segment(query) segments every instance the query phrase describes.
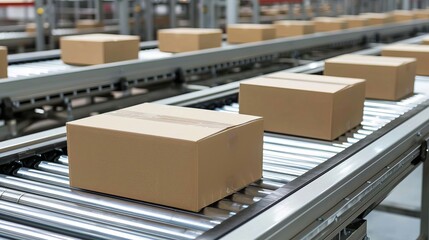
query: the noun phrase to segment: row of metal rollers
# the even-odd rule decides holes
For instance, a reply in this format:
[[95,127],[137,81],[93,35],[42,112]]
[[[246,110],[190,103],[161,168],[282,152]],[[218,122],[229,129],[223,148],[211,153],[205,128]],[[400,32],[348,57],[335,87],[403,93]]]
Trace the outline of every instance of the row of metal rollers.
[[[22,222],[28,222],[32,225],[53,228],[69,235],[88,238],[147,239],[167,238],[174,239],[193,239],[260,199],[330,158],[412,108],[426,99],[423,95],[417,95],[400,102],[365,101],[365,115],[362,126],[348,133],[334,142],[328,142],[271,134],[266,134],[264,141],[264,150],[263,179],[247,187],[243,190],[204,209],[200,214],[196,214],[119,199],[69,188],[68,167],[68,156],[61,156],[54,162],[42,161],[36,164],[33,169],[23,167],[14,172],[14,176],[0,175],[0,215],[6,219],[12,216]],[[222,111],[238,112],[238,104],[233,104],[216,110]],[[39,233],[53,234],[58,239],[58,234],[39,229]],[[9,226],[17,223],[9,223],[2,226]],[[36,239],[32,234],[28,239]],[[21,235],[27,231],[18,231]],[[48,239],[46,235],[42,239]],[[69,239],[68,235],[63,238]]]

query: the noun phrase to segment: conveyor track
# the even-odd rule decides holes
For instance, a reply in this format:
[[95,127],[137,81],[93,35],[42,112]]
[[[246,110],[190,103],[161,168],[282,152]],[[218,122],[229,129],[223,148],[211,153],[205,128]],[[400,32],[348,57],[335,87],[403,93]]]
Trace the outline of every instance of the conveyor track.
[[[265,133],[264,142],[263,179],[250,185],[242,190],[205,208],[200,213],[192,213],[170,208],[69,188],[68,183],[68,159],[66,155],[61,156],[53,161],[39,161],[30,168],[23,167],[19,168],[10,175],[0,175],[0,217],[8,221],[13,217],[14,221],[49,231],[61,232],[74,237],[111,239],[125,237],[139,239],[153,238],[180,239],[192,239],[197,237],[247,208],[261,199],[273,193],[279,188],[321,164],[410,110],[427,100],[426,95],[418,94],[398,102],[391,101],[365,100],[363,124],[331,142],[270,133]],[[219,111],[237,113],[239,108],[237,102],[215,109]]]

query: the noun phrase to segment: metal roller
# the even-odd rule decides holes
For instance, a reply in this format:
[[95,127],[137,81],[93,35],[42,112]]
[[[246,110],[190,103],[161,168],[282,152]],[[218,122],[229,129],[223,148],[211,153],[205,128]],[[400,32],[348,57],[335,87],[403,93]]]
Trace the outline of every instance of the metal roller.
[[0,174],[0,186],[4,187],[44,196],[58,199],[78,204],[95,207],[96,208],[119,213],[130,216],[145,219],[171,224],[176,226],[205,231],[210,229],[220,223],[218,220],[212,219],[206,217],[187,214],[177,211],[157,207],[144,204],[145,203],[137,203],[106,197],[99,195],[72,189],[54,186],[48,184],[40,183],[18,178]]
[[4,188],[0,188],[0,199],[6,201],[18,204],[50,211],[97,222],[138,232],[152,234],[161,237],[165,237],[173,239],[194,239],[203,233],[199,231],[193,231],[182,228],[175,227],[153,222],[143,220],[113,213],[94,209],[79,205],[36,195],[8,189]]
[[45,161],[41,161],[35,165],[35,168],[41,170],[48,172],[57,174],[65,176],[68,176],[68,167],[60,164]]
[[47,172],[38,170],[21,167],[14,172],[14,176],[20,177],[22,178],[36,181],[50,184],[63,187],[68,187],[69,185],[69,180],[68,176],[60,175]]
[[139,240],[154,239],[150,236],[146,236],[128,231],[105,225],[98,224],[80,219],[30,207],[28,207],[13,203],[4,201],[0,201],[0,216],[18,221],[27,223],[33,226],[60,231],[71,235],[88,239],[104,239],[108,240],[113,239],[118,239],[128,240],[132,239]]
[[69,166],[67,165],[69,165],[68,156],[66,155],[62,155],[55,161],[61,164]]
[[0,220],[0,234],[6,238],[0,238],[1,240],[5,239],[9,239],[34,240],[79,240],[76,238],[55,233],[37,228],[31,227],[24,225],[16,223],[3,220]]

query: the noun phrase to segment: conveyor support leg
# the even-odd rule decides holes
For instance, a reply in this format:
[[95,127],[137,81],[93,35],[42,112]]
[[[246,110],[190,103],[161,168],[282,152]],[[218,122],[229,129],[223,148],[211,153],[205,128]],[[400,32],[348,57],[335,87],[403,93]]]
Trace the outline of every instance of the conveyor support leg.
[[429,159],[428,146],[429,140],[427,140],[425,145],[422,148],[422,154],[421,156],[425,158],[423,162],[422,192],[421,207],[421,218],[420,235],[419,239],[422,240],[428,240],[429,238]]

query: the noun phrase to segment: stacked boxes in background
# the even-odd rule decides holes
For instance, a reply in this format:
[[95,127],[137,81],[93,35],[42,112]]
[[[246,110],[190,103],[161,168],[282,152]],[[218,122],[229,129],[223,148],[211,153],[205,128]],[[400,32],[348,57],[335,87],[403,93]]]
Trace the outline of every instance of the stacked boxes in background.
[[8,51],[7,47],[1,46],[0,47],[0,78],[7,78],[8,76]]
[[262,177],[263,120],[259,117],[180,107],[152,104],[143,104],[67,123],[68,148],[70,167],[70,186],[135,199],[192,211],[197,211],[237,191]]
[[380,57],[376,56],[348,55],[344,55],[332,58],[325,61],[325,75],[332,76],[357,78],[366,79],[366,97],[369,98],[389,100],[397,100],[412,94],[414,90],[414,83],[416,72],[416,60],[412,58]]
[[[27,26],[26,27],[25,29],[27,33],[35,33],[36,31],[36,27],[37,29],[36,23],[29,23],[25,25]],[[49,29],[49,23],[44,23],[43,26],[45,32],[47,32]]]
[[421,9],[419,10],[414,10],[413,12],[416,19],[421,19],[419,20],[425,19],[429,19],[429,9]]
[[324,32],[333,31],[342,30],[347,28],[347,22],[343,19],[339,18],[325,17],[318,17],[313,19],[315,27],[315,32]]
[[228,25],[227,29],[228,39],[228,43],[233,44],[247,43],[268,40],[276,38],[276,30],[273,25],[263,24],[231,24],[233,25]]
[[382,56],[401,57],[415,58],[417,61],[417,66],[416,75],[422,75],[429,76],[429,46],[422,45],[400,44],[392,45],[382,48]]
[[91,29],[104,27],[103,23],[96,20],[85,19],[83,20],[78,20],[76,23],[76,28],[79,29],[83,30],[86,29]]
[[208,29],[186,28],[177,28],[173,29],[166,29],[158,31],[158,35],[159,49],[164,52],[168,52],[177,53],[183,52],[194,51],[203,49],[214,48],[220,47],[222,43],[222,31],[219,29]]
[[267,131],[328,140],[332,140],[360,124],[363,116],[363,107],[365,96],[365,80],[359,79],[342,78],[312,75],[287,73],[277,73],[256,78],[241,82],[239,95],[240,113],[261,116],[264,118],[264,129]]
[[361,27],[365,27],[369,25],[369,20],[366,18],[361,16],[351,15],[344,15],[339,17],[348,23],[347,24],[347,28],[354,28]]
[[371,25],[381,25],[388,24],[393,22],[393,18],[391,14],[381,13],[363,13],[360,15],[368,19],[368,24]]
[[66,64],[85,65],[91,65],[108,63],[120,61],[138,59],[139,47],[140,38],[137,36],[106,34],[88,34],[86,35],[80,35],[64,37],[60,38],[61,58]]
[[415,19],[415,14],[411,11],[401,10],[397,10],[392,12],[391,13],[395,22],[399,22],[410,21]]
[[285,20],[287,21],[278,21],[274,22],[274,25],[276,29],[276,37],[279,38],[286,37],[297,36],[314,33],[314,23],[311,21],[289,21]]

